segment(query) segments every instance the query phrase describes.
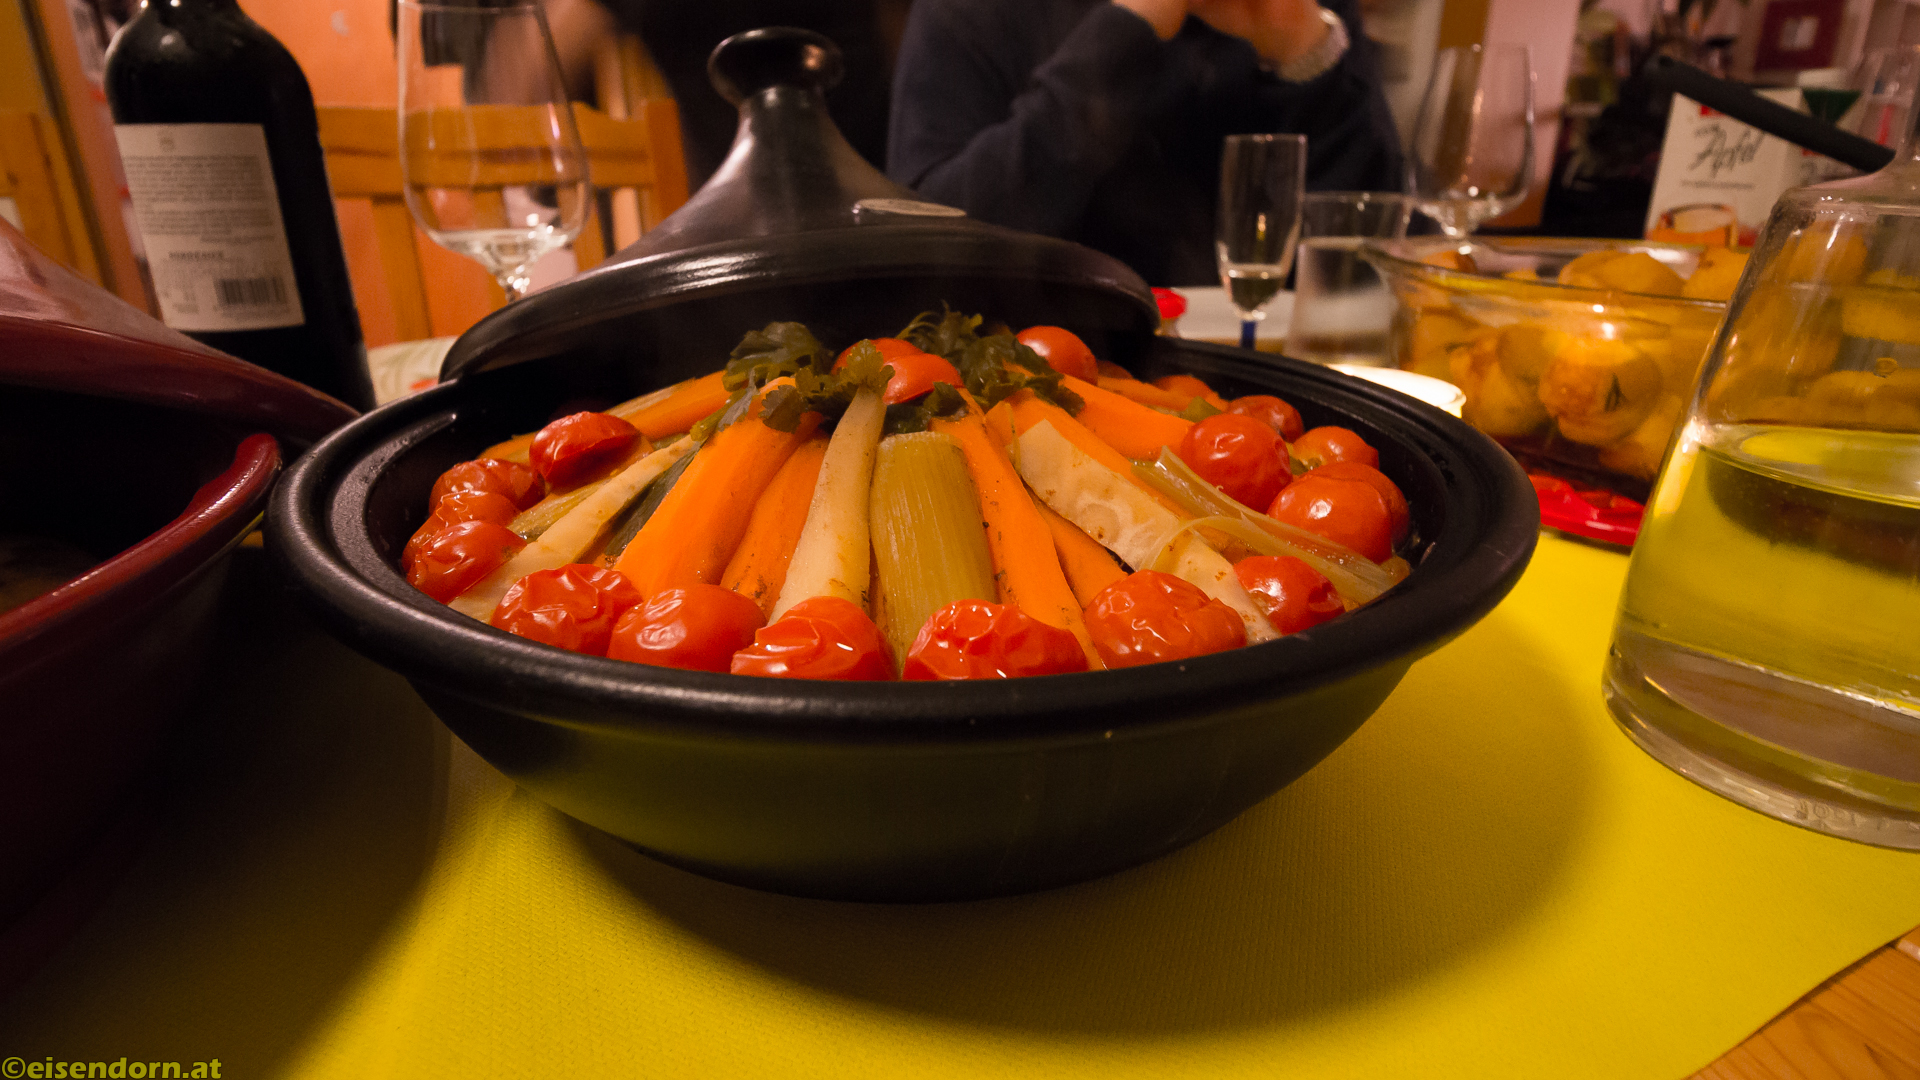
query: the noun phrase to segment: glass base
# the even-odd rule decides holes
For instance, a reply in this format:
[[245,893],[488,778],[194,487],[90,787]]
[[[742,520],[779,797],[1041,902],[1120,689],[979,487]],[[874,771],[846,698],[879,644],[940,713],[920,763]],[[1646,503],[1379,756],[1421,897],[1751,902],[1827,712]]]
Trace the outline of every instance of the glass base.
[[1743,806],[1808,829],[1877,846],[1920,851],[1920,783],[1908,774],[1920,767],[1920,734],[1912,714],[1766,671],[1659,642],[1623,634],[1611,650],[1603,682],[1605,700],[1617,724],[1646,752],[1688,779]]

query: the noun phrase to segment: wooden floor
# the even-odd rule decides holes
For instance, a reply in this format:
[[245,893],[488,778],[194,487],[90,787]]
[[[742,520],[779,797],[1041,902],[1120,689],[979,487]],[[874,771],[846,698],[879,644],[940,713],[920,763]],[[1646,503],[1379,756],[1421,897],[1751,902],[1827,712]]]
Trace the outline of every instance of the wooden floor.
[[1882,948],[1822,984],[1737,1047],[1694,1076],[1696,1080],[1920,1080],[1920,928],[1894,943]]

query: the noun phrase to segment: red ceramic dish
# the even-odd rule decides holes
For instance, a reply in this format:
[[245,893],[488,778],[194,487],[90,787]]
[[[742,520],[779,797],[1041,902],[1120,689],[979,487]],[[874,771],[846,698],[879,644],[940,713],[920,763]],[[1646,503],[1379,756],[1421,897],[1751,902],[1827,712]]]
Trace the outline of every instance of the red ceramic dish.
[[99,560],[88,572],[0,616],[0,993],[5,991],[78,925],[130,852],[146,814],[141,792],[167,725],[190,691],[209,650],[227,554],[259,520],[282,460],[275,435],[305,445],[356,414],[330,397],[194,343],[58,266],[0,222],[0,462],[0,533],[44,537],[78,548]]

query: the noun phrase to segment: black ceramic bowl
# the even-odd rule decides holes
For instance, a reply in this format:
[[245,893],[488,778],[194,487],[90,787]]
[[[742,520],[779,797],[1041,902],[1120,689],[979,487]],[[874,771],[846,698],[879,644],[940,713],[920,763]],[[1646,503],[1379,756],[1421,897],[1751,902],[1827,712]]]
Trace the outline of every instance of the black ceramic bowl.
[[[1142,377],[1190,370],[1227,394],[1273,392],[1296,404],[1308,423],[1353,427],[1380,450],[1383,469],[1408,495],[1420,541],[1410,578],[1368,608],[1263,646],[1123,671],[961,684],[855,684],[775,680],[675,671],[576,655],[514,637],[457,614],[410,588],[395,567],[403,544],[425,516],[427,491],[438,472],[511,432],[529,429],[593,393],[559,365],[526,364],[472,375],[367,415],[326,440],[293,466],[273,498],[268,543],[332,631],[372,658],[406,675],[441,718],[477,752],[548,803],[663,860],[715,878],[785,893],[856,900],[927,901],[997,896],[1076,882],[1146,861],[1206,834],[1300,776],[1347,738],[1394,688],[1410,664],[1483,617],[1516,581],[1536,544],[1537,502],[1522,472],[1498,446],[1460,421],[1402,395],[1325,369],[1222,347],[1154,338],[1135,360]],[[607,400],[672,378],[639,362],[624,384],[598,387]]]

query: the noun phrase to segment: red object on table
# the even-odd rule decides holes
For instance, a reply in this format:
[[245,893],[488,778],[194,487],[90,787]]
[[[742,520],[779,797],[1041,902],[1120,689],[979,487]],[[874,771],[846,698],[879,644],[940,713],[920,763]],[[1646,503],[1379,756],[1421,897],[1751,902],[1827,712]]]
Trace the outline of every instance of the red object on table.
[[1188,305],[1186,299],[1173,289],[1155,287],[1151,290],[1163,322],[1176,319],[1185,314]]
[[1540,501],[1542,525],[1561,532],[1586,539],[1630,547],[1637,537],[1644,511],[1643,504],[1603,489],[1581,489],[1560,478],[1539,474],[1528,474]]

